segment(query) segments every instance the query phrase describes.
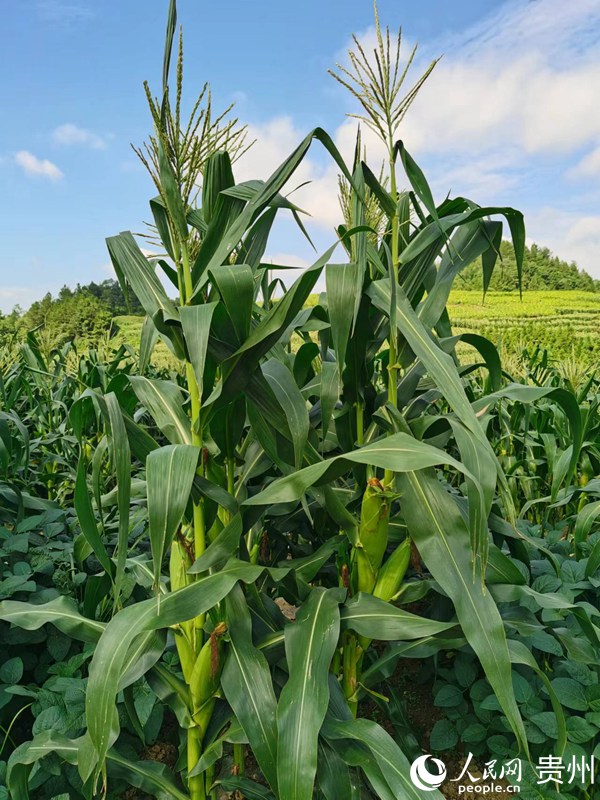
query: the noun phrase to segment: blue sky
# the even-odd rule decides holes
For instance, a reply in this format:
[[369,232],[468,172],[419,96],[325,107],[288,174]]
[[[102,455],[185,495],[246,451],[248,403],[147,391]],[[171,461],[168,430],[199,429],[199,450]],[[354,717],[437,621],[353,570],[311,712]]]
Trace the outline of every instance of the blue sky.
[[[510,204],[525,211],[529,237],[600,277],[600,111],[596,88],[600,83],[600,0],[509,0],[427,0],[379,0],[380,17],[394,29],[402,24],[407,49],[418,40],[421,52],[414,73],[435,56],[445,54],[410,111],[401,134],[408,148],[424,168],[440,200],[449,190],[484,204]],[[142,231],[153,187],[128,145],[141,143],[150,130],[142,84],[146,78],[158,91],[167,0],[22,0],[18,3],[3,0],[0,100],[4,113],[0,136],[2,251],[0,262],[0,310],[27,304],[50,290],[111,276],[103,238],[121,230]],[[217,107],[236,101],[237,114],[248,126],[257,143],[238,166],[238,178],[267,177],[307,131],[319,124],[329,131],[347,158],[351,155],[356,126],[344,113],[356,110],[351,99],[325,72],[342,58],[353,31],[368,45],[373,38],[371,0],[305,0],[301,3],[270,0],[222,0],[218,3],[179,0],[179,19],[185,28],[187,98],[209,79]],[[336,172],[316,145],[297,177],[312,182],[296,195],[298,203],[312,212],[310,228],[319,248],[331,244],[337,219]],[[305,264],[311,253],[287,221],[276,229],[269,254],[275,263]],[[369,159],[377,165],[380,154],[376,143],[367,141]]]

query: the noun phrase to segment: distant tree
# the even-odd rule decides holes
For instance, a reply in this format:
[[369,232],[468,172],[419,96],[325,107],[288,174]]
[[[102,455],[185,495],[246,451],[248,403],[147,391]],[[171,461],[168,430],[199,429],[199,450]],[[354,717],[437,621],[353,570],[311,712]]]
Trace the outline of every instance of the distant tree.
[[90,342],[95,341],[109,329],[113,315],[105,302],[81,287],[73,291],[64,286],[55,300],[49,292],[41,301],[34,302],[28,311],[20,317],[14,317],[12,321],[16,331],[22,333],[28,330],[40,328],[45,330],[50,341],[55,344],[78,339]]
[[[580,270],[575,262],[566,262],[557,257],[546,247],[541,247],[535,244],[526,248],[522,276],[523,289],[540,290],[565,290],[600,291],[600,281],[595,281],[585,270]],[[518,288],[517,268],[513,248],[508,242],[502,241],[500,249],[501,260],[497,262],[489,289],[497,291],[512,291]],[[464,269],[460,276],[461,280],[455,285],[459,288],[482,289],[482,273],[480,259]]]

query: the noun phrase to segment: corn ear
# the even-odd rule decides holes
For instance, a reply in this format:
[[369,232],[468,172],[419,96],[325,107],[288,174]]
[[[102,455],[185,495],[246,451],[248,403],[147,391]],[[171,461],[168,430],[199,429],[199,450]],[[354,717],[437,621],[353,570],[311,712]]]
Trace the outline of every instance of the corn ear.
[[195,663],[189,682],[194,719],[197,723],[203,710],[214,701],[214,697],[219,685],[219,681],[222,665],[223,636],[227,629],[225,623],[220,623],[213,631],[200,651]]
[[193,577],[188,575],[187,571],[191,565],[192,561],[185,547],[184,540],[177,538],[172,541],[169,568],[170,575],[171,591],[176,591],[188,585],[193,582]]
[[355,564],[356,568],[356,580],[355,580],[357,591],[361,592],[372,593],[376,580],[376,572],[374,571],[368,556],[363,548],[355,548],[355,554],[356,560]]
[[361,544],[375,574],[376,574],[380,566],[387,547],[389,524],[389,512],[390,508],[389,499],[381,482],[376,478],[371,478],[368,482],[362,501],[359,535]]
[[383,565],[379,571],[373,593],[377,597],[386,601],[391,600],[397,593],[401,585],[409,565],[411,557],[411,541],[408,536],[404,541],[400,543]]
[[[193,580],[192,576],[188,575],[187,571],[192,562],[182,540],[174,539],[171,546],[169,569],[170,573],[171,591],[176,591],[190,584]],[[192,645],[194,633],[193,628],[193,621],[186,621],[177,626],[175,641],[185,679],[188,683],[194,667],[195,655]]]

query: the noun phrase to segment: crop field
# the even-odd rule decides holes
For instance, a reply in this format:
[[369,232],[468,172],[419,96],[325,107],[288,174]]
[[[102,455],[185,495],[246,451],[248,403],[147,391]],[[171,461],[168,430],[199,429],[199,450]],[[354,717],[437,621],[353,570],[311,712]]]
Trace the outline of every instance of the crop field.
[[509,357],[521,352],[526,348],[532,350],[537,346],[547,349],[552,360],[574,359],[585,365],[594,365],[600,361],[600,294],[590,292],[570,291],[525,291],[521,300],[517,292],[489,292],[483,301],[481,293],[474,291],[455,290],[451,293],[448,311],[456,333],[467,331],[479,333],[489,338]]
[[[490,339],[497,346],[507,364],[513,364],[526,350],[533,354],[536,347],[547,350],[550,361],[557,365],[584,370],[600,363],[600,293],[564,290],[556,291],[525,291],[521,300],[517,292],[489,292],[484,300],[480,291],[454,289],[450,296],[448,311],[455,333],[471,332],[480,334]],[[128,344],[135,348],[139,347],[142,318],[135,316],[118,316],[113,321],[112,330],[115,344]],[[166,346],[159,341],[153,356],[156,366],[173,366],[174,362]],[[307,307],[314,306],[319,295],[311,295],[306,302]]]

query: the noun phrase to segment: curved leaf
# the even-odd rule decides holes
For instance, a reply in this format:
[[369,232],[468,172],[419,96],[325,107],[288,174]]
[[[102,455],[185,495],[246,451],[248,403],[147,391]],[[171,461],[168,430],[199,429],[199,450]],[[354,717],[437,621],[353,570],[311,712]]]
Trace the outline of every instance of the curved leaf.
[[318,734],[327,710],[329,699],[328,675],[332,657],[336,649],[339,635],[339,604],[345,594],[345,590],[316,588],[311,591],[308,599],[297,616],[295,624],[285,628],[285,644],[289,673],[289,678],[281,693],[277,710],[278,745],[277,750],[277,778],[280,797],[290,800],[305,800],[313,795],[313,784],[317,768]]

